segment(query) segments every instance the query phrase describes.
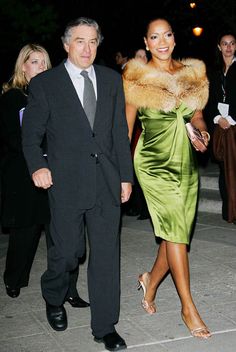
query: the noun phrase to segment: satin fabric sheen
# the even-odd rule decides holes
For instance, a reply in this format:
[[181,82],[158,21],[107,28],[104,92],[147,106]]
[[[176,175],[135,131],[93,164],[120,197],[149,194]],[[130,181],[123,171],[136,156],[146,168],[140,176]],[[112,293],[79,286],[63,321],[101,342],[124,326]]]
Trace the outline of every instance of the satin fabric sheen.
[[134,161],[134,166],[136,174],[145,196],[154,228],[155,235],[170,242],[189,244],[190,235],[195,215],[198,192],[198,176],[197,161],[186,131],[185,123],[190,121],[193,111],[188,108],[182,103],[179,107],[167,113],[156,109],[144,108],[139,109],[138,116],[141,121],[143,130],[141,134],[135,150]]

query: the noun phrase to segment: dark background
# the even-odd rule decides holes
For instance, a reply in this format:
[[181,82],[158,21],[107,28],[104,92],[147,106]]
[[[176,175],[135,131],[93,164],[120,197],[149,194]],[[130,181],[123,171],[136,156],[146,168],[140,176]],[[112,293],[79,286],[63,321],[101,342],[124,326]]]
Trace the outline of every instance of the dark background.
[[[180,58],[192,56],[202,59],[210,66],[214,58],[217,35],[225,28],[229,28],[235,31],[236,23],[236,9],[235,0],[195,0],[196,8],[192,10],[189,5],[191,1],[185,0],[141,0],[141,4],[137,4],[137,0],[116,1],[70,0],[0,0],[0,77],[1,83],[9,79],[12,73],[17,55],[22,46],[30,42],[36,42],[42,45],[48,50],[53,66],[59,63],[66,56],[60,39],[66,24],[72,19],[82,16],[87,16],[97,20],[102,29],[104,40],[98,51],[98,60],[112,67],[115,51],[123,47],[130,50],[143,46],[143,38],[147,22],[151,19],[157,17],[165,17],[171,21],[176,38],[175,56]],[[204,30],[201,37],[194,37],[191,30],[195,25],[202,26]]]

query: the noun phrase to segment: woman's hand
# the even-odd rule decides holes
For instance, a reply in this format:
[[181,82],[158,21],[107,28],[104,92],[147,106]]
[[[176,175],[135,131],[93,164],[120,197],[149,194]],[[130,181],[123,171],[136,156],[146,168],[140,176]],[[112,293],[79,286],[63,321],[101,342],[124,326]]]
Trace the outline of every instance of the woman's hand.
[[222,117],[218,120],[218,122],[219,126],[223,129],[227,129],[230,128],[231,125],[230,124],[227,120],[228,119],[226,119]]
[[202,143],[200,140],[197,139],[191,142],[195,150],[198,151],[202,152],[202,153],[206,151],[206,146],[208,145],[205,145],[205,139]]

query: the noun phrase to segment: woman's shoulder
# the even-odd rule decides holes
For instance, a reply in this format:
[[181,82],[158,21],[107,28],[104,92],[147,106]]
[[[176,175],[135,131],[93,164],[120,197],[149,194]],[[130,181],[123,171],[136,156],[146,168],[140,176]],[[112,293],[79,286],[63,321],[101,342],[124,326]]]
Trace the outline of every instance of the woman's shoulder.
[[22,90],[18,88],[11,88],[6,91],[2,93],[1,98],[6,99],[10,99],[17,98],[22,99],[20,98],[24,99],[24,95],[25,96]]
[[181,65],[182,64],[184,70],[189,71],[193,71],[201,75],[206,75],[206,65],[204,61],[196,58],[185,58],[178,61]]
[[229,69],[229,73],[231,71],[234,76],[236,75],[236,58],[231,65]]
[[130,59],[125,66],[124,70],[122,75],[124,79],[131,80],[135,80],[139,78],[139,77],[147,74],[154,69],[150,69],[150,68],[147,64],[143,63],[139,60],[135,59]]
[[27,101],[27,96],[23,93],[21,89],[13,88],[10,89],[2,94],[0,100],[1,109],[12,110],[24,107]]

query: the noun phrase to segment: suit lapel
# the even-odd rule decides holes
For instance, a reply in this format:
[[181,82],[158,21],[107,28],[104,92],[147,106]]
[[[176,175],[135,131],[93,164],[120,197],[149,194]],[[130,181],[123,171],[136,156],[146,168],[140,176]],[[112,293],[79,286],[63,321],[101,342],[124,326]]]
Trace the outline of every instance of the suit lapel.
[[62,64],[58,66],[58,89],[60,89],[67,101],[71,101],[69,102],[74,105],[77,105],[81,108],[79,109],[83,109],[82,105],[74,87],[74,86],[66,69],[64,65],[64,63],[62,63]]
[[[84,110],[73,84],[63,62],[58,67],[58,73],[57,78],[58,90],[60,90],[60,94],[65,101],[66,105],[70,106],[74,113],[82,117],[82,119],[86,122],[87,126],[91,129],[91,128]],[[107,105],[106,99],[109,94],[109,90],[110,84],[106,80],[106,78],[97,65],[94,65],[96,75],[97,89],[97,100],[96,111],[93,130],[95,130],[99,125],[99,120],[103,114],[103,107]]]
[[58,66],[58,89],[60,90],[62,95],[65,102],[70,108],[71,109],[73,109],[75,114],[79,116],[82,116],[83,120],[85,120],[86,124],[91,128],[86,115],[84,111],[83,107],[75,89],[71,79],[64,65],[64,63],[62,63],[62,64]]
[[104,75],[102,75],[100,70],[99,67],[100,66],[94,65],[95,73],[96,73],[97,91],[97,101],[95,118],[94,123],[94,131],[99,124],[99,118],[101,118],[102,114],[102,107],[107,105],[106,104],[107,93],[109,88],[109,82],[106,82]]

